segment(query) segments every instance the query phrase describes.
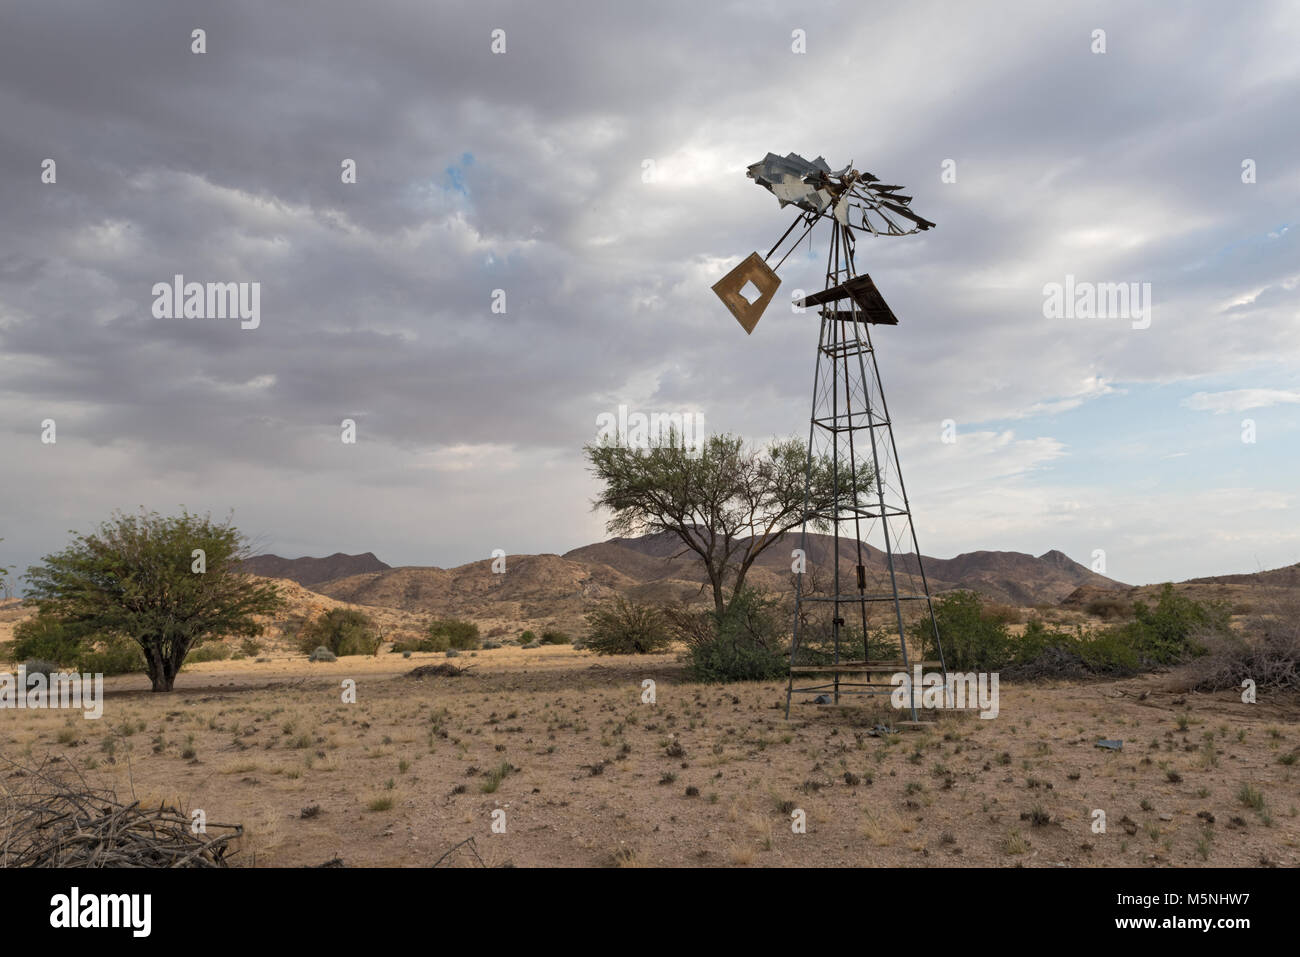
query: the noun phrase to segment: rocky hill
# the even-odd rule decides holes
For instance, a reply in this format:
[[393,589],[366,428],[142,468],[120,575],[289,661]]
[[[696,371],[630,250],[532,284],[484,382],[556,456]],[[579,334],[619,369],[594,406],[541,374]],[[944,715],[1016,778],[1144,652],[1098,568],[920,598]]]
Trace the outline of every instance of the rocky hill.
[[245,562],[243,568],[250,573],[265,577],[286,579],[308,586],[353,575],[386,570],[391,567],[377,558],[372,552],[355,555],[336,553],[324,558],[304,557],[290,560],[273,554],[258,555]]
[[[584,613],[594,605],[618,594],[644,601],[711,601],[700,564],[675,536],[663,534],[612,540],[581,547],[562,555],[548,554],[507,556],[505,574],[495,573],[489,558],[450,569],[420,566],[389,567],[370,554],[349,557],[367,560],[380,567],[306,583],[316,592],[342,602],[414,615],[466,617],[477,621],[485,630],[560,629],[580,632]],[[1129,587],[1097,574],[1056,550],[1037,557],[1017,552],[977,551],[946,559],[923,559],[932,594],[970,588],[993,600],[1019,606],[1054,605],[1082,586],[1110,591]],[[799,545],[799,536],[792,534],[763,552],[749,573],[748,583],[769,590],[786,590],[791,584],[791,549]],[[833,538],[810,534],[804,544],[809,566],[825,579],[833,572]],[[873,588],[888,588],[888,569],[883,552],[864,548],[863,561]],[[844,581],[854,580],[857,554],[853,543],[840,542],[839,565]],[[895,564],[901,576],[920,587],[915,556],[902,555]],[[332,556],[328,559],[296,559],[298,573],[316,576],[326,563],[350,556]]]

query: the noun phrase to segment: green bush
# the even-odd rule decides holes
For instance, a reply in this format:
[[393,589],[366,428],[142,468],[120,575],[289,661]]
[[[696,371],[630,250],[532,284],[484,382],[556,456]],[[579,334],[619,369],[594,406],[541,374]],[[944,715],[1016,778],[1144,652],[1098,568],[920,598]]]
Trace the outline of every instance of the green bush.
[[463,650],[478,649],[480,642],[479,626],[471,622],[453,618],[435,620],[428,626],[428,638],[420,641],[417,651],[444,652],[450,650]]
[[[982,599],[976,592],[958,591],[939,597],[932,602],[945,664],[948,670],[970,672],[995,672],[1012,662],[1014,653],[1013,642],[1005,622],[984,616]],[[939,660],[939,649],[935,647],[933,632],[929,617],[925,616],[912,626],[911,632],[923,649],[923,656],[929,660]]]
[[[884,627],[871,630],[868,634],[869,641],[864,642],[862,627],[847,622],[840,628],[838,656],[840,661],[892,661],[901,660],[902,654],[897,634]],[[800,665],[831,664],[836,661],[836,653],[834,631],[826,619],[817,624],[810,618],[801,622],[799,646],[796,663]],[[781,621],[782,628],[786,628],[786,621]]]
[[1017,639],[1012,639],[1012,651],[1009,663],[1012,667],[1026,665],[1034,662],[1053,649],[1068,653],[1081,663],[1081,659],[1077,654],[1078,635],[1052,628],[1045,620],[1039,617],[1034,617],[1028,622],[1022,635]]
[[526,630],[519,636],[518,641],[520,645],[526,645],[537,641],[537,636],[530,630]]
[[373,620],[362,612],[351,609],[335,608],[327,611],[302,627],[298,633],[299,650],[308,656],[318,647],[323,646],[336,656],[363,655],[372,655],[377,653],[381,640],[374,628]]
[[23,661],[21,666],[29,677],[37,674],[41,675],[47,679],[61,670],[59,665],[55,662],[49,660],[35,659],[28,659]]
[[1135,674],[1139,669],[1139,657],[1114,629],[1087,635],[1078,626],[1073,633],[1051,628],[1041,618],[1034,618],[1027,624],[1024,634],[1014,642],[1014,655],[1004,670],[1008,677],[1020,679],[1049,678],[1079,678],[1095,675],[1117,676]]
[[117,638],[101,643],[99,648],[83,651],[75,663],[76,669],[81,672],[109,676],[146,671],[146,664],[143,653],[139,645],[131,639]]
[[672,641],[661,611],[653,606],[628,601],[620,596],[613,601],[594,609],[585,616],[590,630],[586,645],[598,654],[644,654],[664,650]]
[[1107,630],[1090,636],[1079,643],[1079,653],[1085,665],[1090,672],[1097,674],[1121,676],[1134,674],[1141,670],[1141,661],[1138,651],[1125,641],[1122,635],[1113,630]]
[[1162,666],[1184,661],[1204,653],[1206,647],[1193,636],[1206,634],[1221,635],[1230,633],[1230,611],[1223,602],[1201,603],[1177,592],[1171,583],[1165,583],[1153,608],[1141,601],[1133,602],[1134,621],[1119,628],[1120,638],[1135,650],[1144,665]]
[[221,642],[209,642],[191,650],[185,660],[185,664],[194,664],[207,662],[228,660],[231,656],[231,650]]
[[566,645],[571,644],[571,638],[563,632],[555,630],[547,630],[541,636],[540,643],[544,645]]
[[139,645],[129,638],[117,637],[98,641],[50,616],[39,615],[16,625],[11,650],[14,660],[37,659],[50,661],[65,670],[110,676],[145,671],[145,660]]
[[[1229,612],[1223,603],[1200,603],[1164,585],[1153,608],[1140,601],[1133,603],[1134,620],[1086,634],[1080,625],[1073,633],[1052,628],[1041,618],[1032,619],[1018,639],[1011,637],[995,617],[983,612],[979,597],[969,592],[959,592],[937,599],[935,608],[948,669],[959,671],[1003,671],[1011,678],[1073,678],[1093,675],[1124,676],[1184,661],[1203,653],[1207,642],[1230,633]],[[928,621],[921,621],[912,633],[923,640],[928,638]],[[933,655],[932,642],[925,641],[927,657]]]
[[87,650],[82,634],[56,618],[39,614],[16,625],[14,629],[14,640],[11,646],[11,654],[14,660],[35,659],[47,660],[60,665],[70,665]]
[[693,614],[678,612],[673,619],[680,635],[687,644],[688,673],[693,680],[709,683],[723,683],[737,681],[765,681],[785,677],[788,672],[788,662],[784,650],[788,641],[786,620],[776,600],[750,588],[743,588],[732,599],[724,613]]

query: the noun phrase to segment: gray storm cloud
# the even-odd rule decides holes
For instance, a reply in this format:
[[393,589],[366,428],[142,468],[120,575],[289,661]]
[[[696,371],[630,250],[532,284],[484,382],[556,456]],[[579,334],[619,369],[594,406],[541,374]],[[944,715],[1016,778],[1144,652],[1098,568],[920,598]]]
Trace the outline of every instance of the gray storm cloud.
[[[815,336],[808,319],[774,308],[747,341],[708,287],[751,249],[767,250],[792,219],[743,172],[768,151],[822,155],[907,185],[915,210],[939,226],[925,235],[859,246],[859,255],[903,322],[880,338],[881,361],[926,549],[1063,547],[1087,555],[1088,534],[1052,519],[1081,490],[1037,485],[1040,466],[1065,454],[1046,423],[1006,444],[971,442],[969,466],[998,488],[953,487],[934,441],[938,421],[954,416],[978,431],[1055,403],[1087,404],[1113,384],[1188,382],[1295,365],[1299,352],[1295,216],[1300,177],[1294,110],[1300,91],[1300,14],[1281,2],[1226,18],[1211,4],[1002,4],[998,13],[948,4],[770,4],[741,8],[675,5],[135,3],[113,7],[51,2],[7,10],[0,40],[0,404],[3,564],[27,565],[115,507],[234,509],[238,523],[283,553],[373,550],[390,563],[455,563],[507,551],[565,550],[602,534],[579,448],[617,405],[705,410],[710,427],[764,439],[805,426]],[[1045,321],[1041,288],[1065,277],[1153,284],[1156,307],[1151,329]],[[198,282],[260,282],[261,325],[153,318],[150,289],[178,272]],[[1093,487],[1087,500],[1113,527],[1186,505],[1134,502]],[[825,246],[816,244],[783,267],[783,290],[820,285]],[[1153,546],[1131,577],[1160,577],[1185,544]],[[1207,571],[1244,571],[1251,548],[1223,551]],[[359,444],[340,447],[339,421],[357,420]],[[58,444],[39,443],[43,419],[57,419]],[[189,52],[193,28],[207,30],[207,53]],[[1244,158],[1258,162],[1258,183],[1239,182]],[[41,183],[40,162],[57,160],[57,184]],[[1095,28],[1106,29],[1107,53],[1089,51]],[[346,158],[357,161],[357,184],[339,181]],[[506,53],[489,51],[495,28],[506,30]],[[793,30],[806,31],[807,53],[791,53]],[[944,160],[956,160],[957,182],[940,182]],[[490,310],[496,289],[506,291],[506,313]]]

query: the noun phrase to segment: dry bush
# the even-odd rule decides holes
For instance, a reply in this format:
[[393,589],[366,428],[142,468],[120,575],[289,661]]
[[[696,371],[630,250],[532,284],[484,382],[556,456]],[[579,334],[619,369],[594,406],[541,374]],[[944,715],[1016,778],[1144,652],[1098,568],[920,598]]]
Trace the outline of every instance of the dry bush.
[[1100,598],[1087,603],[1084,610],[1086,614],[1108,620],[1125,618],[1132,614],[1132,603],[1117,598]]
[[1198,643],[1207,650],[1205,655],[1192,661],[1186,668],[1185,675],[1194,689],[1208,691],[1240,688],[1245,679],[1252,679],[1258,687],[1300,691],[1300,593],[1288,589],[1255,606],[1241,623],[1239,632],[1224,633],[1211,631],[1195,636]]
[[1024,616],[1020,608],[1005,603],[995,602],[987,602],[981,612],[983,618],[987,621],[1003,625],[1024,623]]

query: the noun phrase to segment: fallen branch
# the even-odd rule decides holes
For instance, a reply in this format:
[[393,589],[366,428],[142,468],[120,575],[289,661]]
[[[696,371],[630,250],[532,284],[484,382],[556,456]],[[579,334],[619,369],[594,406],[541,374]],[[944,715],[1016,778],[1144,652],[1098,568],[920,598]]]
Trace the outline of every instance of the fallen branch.
[[[10,769],[9,777],[23,782],[16,791],[6,787],[0,803],[0,867],[138,867],[161,868],[184,867],[225,867],[230,842],[244,833],[241,825],[207,823],[203,833],[193,833],[191,818],[179,809],[165,805],[145,810],[137,800],[123,805],[112,790],[90,787],[70,763],[63,769],[51,768],[59,759],[28,769],[6,759],[0,758]],[[77,775],[77,781],[70,781],[69,769]]]

